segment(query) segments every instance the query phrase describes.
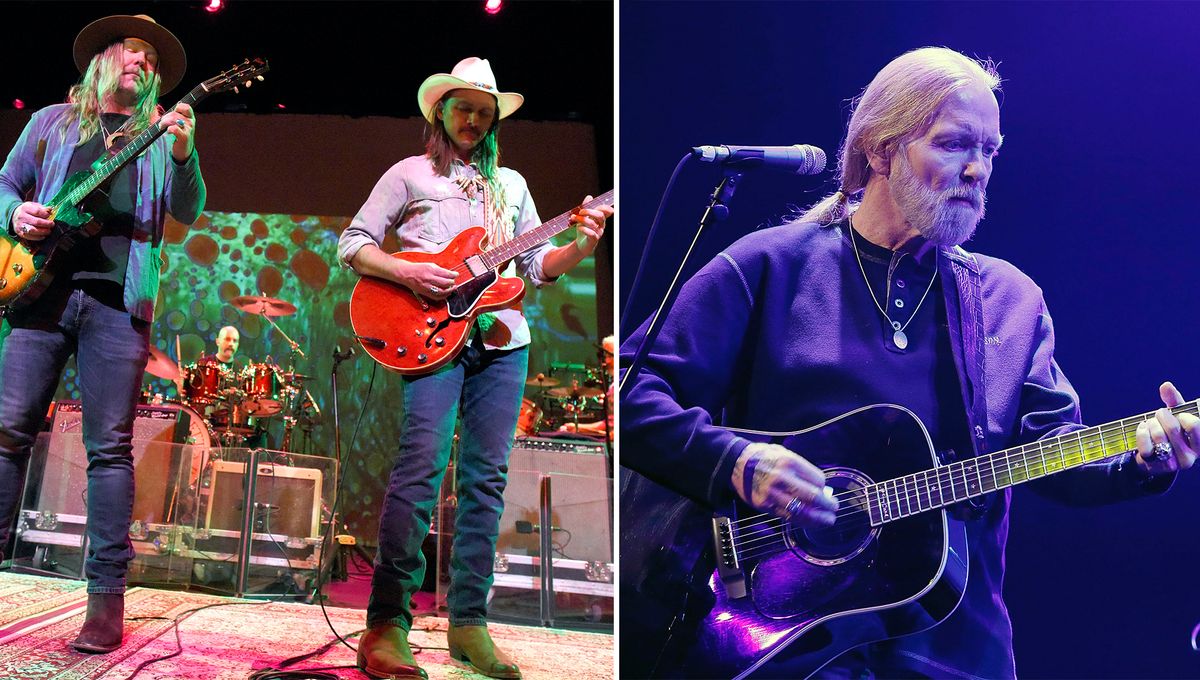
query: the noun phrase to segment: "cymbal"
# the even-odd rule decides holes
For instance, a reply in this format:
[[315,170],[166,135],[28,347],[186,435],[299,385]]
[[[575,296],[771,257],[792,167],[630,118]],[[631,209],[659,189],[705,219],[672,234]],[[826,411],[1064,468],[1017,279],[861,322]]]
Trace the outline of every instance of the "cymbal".
[[552,387],[560,384],[561,381],[552,377],[548,377],[541,373],[527,380],[525,384],[529,386],[548,387]]
[[156,377],[173,381],[180,378],[180,373],[177,365],[167,354],[155,346],[150,344],[149,349],[150,356],[145,371]]
[[264,296],[244,295],[229,300],[230,304],[242,311],[272,317],[288,316],[295,313],[298,309],[293,305],[285,301]]
[[582,386],[574,386],[572,387],[561,387],[553,388],[547,391],[549,395],[561,398],[578,399],[603,395],[603,390],[597,388]]

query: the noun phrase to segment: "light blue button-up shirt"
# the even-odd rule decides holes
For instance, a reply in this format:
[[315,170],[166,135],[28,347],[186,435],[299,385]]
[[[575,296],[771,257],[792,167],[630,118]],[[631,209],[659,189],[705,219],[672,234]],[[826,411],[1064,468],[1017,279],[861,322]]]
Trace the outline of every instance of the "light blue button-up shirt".
[[[388,229],[395,229],[401,251],[437,252],[442,250],[453,237],[468,227],[485,225],[485,203],[481,197],[469,198],[455,181],[460,177],[470,179],[479,175],[476,167],[455,159],[448,177],[436,174],[429,157],[422,155],[407,158],[395,164],[380,178],[367,200],[339,239],[339,258],[347,266],[359,249],[368,244],[382,245]],[[508,168],[499,168],[499,174],[507,201],[506,218],[514,224],[514,237],[541,224],[526,182],[518,172]],[[485,346],[489,349],[514,349],[530,343],[529,326],[519,306],[493,312],[498,325],[504,325],[485,334]],[[519,273],[539,287],[555,280],[545,276],[542,267],[543,258],[554,246],[547,242],[524,252],[509,263],[501,274],[509,277]]]

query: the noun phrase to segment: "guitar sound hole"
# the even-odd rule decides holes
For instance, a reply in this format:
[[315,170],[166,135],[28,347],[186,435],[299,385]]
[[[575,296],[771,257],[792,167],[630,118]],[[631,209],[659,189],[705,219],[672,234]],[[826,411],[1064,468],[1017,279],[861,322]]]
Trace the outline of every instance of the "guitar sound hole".
[[862,488],[871,482],[860,473],[848,469],[840,468],[826,470],[827,485],[831,487],[840,504],[835,524],[827,527],[802,527],[794,523],[789,525],[786,535],[789,548],[802,559],[821,566],[829,566],[843,563],[860,554],[871,542],[879,531],[871,526]]

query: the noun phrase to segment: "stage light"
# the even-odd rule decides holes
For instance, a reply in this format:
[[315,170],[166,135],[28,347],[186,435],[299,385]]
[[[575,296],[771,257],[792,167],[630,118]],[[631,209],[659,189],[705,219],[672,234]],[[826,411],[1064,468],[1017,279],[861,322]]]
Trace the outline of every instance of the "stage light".
[[22,110],[25,108],[25,102],[21,99],[17,98],[12,101],[13,109]]
[[208,0],[204,8],[208,12],[213,13],[221,11],[225,6],[224,0]]
[[502,6],[502,0],[485,0],[485,11],[490,14],[497,14],[501,10]]

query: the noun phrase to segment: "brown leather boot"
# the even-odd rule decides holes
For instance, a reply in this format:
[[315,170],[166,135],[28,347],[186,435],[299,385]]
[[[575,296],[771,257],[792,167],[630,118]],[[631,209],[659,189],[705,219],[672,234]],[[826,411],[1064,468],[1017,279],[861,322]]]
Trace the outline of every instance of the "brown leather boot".
[[357,667],[372,678],[383,679],[427,679],[427,673],[417,665],[407,640],[408,631],[392,623],[371,627],[360,639],[357,655]]
[[485,625],[456,626],[450,623],[447,635],[448,645],[451,657],[456,660],[466,663],[489,677],[510,680],[519,680],[522,676],[516,663],[494,644]]
[[124,595],[119,593],[89,593],[87,610],[85,620],[78,636],[70,645],[77,651],[89,653],[107,653],[115,650],[121,646],[123,638]]

